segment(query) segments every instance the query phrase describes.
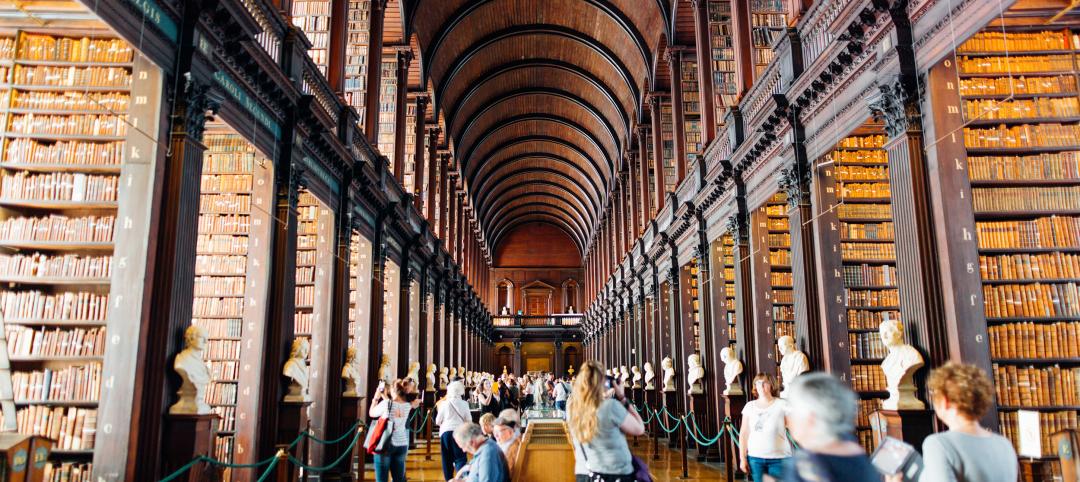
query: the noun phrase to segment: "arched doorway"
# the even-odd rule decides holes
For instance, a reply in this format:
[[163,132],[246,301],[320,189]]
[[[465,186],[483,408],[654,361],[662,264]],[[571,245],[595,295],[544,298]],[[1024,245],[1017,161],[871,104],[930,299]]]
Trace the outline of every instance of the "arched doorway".
[[577,313],[580,308],[578,301],[578,283],[573,279],[568,279],[562,283],[562,300],[561,313]]
[[571,366],[576,374],[579,371],[581,362],[581,357],[579,352],[575,346],[568,346],[563,351],[563,366],[569,369]]
[[509,316],[514,314],[514,284],[508,279],[503,279],[498,282],[497,287],[497,293],[498,311],[499,315]]
[[510,347],[506,346],[502,346],[497,351],[497,355],[498,365],[497,369],[500,374],[505,366],[506,371],[513,371],[514,367],[513,360],[513,353]]

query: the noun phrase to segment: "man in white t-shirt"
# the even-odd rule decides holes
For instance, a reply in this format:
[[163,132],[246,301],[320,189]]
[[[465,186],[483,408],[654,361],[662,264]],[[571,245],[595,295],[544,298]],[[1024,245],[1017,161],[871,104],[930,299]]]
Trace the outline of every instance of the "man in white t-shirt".
[[566,405],[570,390],[564,379],[558,379],[554,385],[554,393],[555,407],[557,410],[564,411],[566,410]]

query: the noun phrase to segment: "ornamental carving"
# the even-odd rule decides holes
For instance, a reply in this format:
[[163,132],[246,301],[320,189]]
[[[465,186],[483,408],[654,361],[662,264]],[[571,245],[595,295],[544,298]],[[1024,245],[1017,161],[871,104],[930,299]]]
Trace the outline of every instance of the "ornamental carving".
[[726,230],[736,242],[741,239],[744,229],[742,223],[738,214],[733,214],[726,219],[725,226]]
[[216,113],[221,103],[219,98],[212,93],[209,85],[192,78],[190,73],[185,73],[184,102],[185,107],[183,123],[185,132],[193,138],[202,140],[206,122],[211,118],[205,112],[210,111]]
[[808,170],[800,170],[796,164],[781,169],[778,184],[779,188],[785,192],[788,205],[793,208],[798,205],[803,200],[809,198],[810,187],[812,180]]
[[909,128],[921,129],[921,114],[919,104],[920,93],[913,87],[906,86],[899,76],[892,82],[878,86],[879,90],[878,95],[868,101],[868,106],[875,120],[884,122],[886,134],[891,138],[895,138],[907,132]]

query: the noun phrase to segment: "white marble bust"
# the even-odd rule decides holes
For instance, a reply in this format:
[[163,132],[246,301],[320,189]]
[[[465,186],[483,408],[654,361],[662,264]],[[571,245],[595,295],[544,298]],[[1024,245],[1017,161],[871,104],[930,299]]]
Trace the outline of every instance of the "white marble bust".
[[406,377],[416,381],[419,386],[419,376],[420,366],[419,362],[415,361],[411,361],[409,365]]
[[703,386],[701,382],[705,375],[705,371],[699,354],[695,353],[689,356],[687,361],[688,365],[687,382],[689,387],[688,392],[690,394],[699,394],[703,393]]
[[456,367],[449,367],[449,373],[448,378],[450,379],[454,378],[458,376],[457,369]]
[[913,379],[914,373],[925,364],[922,356],[915,348],[904,341],[904,326],[898,319],[884,320],[879,327],[879,334],[883,343],[889,352],[883,361],[881,366],[886,378],[889,397],[882,404],[882,409],[893,410],[918,410],[925,409],[925,404],[916,398],[915,393],[916,389]]
[[743,363],[736,358],[734,350],[729,347],[726,347],[721,350],[720,356],[725,366],[724,373],[726,388],[723,393],[725,395],[743,395],[744,392],[738,382],[738,378],[743,370]]
[[288,387],[288,391],[284,398],[284,402],[308,402],[312,400],[308,389],[309,373],[307,358],[309,354],[310,348],[307,338],[303,337],[299,337],[293,340],[289,358],[284,365],[283,374],[290,379]]
[[663,358],[661,363],[663,372],[662,387],[662,391],[667,392],[672,392],[676,390],[675,385],[675,371],[673,361],[670,357]]
[[794,338],[788,335],[783,335],[778,340],[778,344],[781,355],[780,371],[784,389],[781,393],[782,398],[786,392],[787,387],[793,382],[796,377],[808,371],[810,367],[808,361],[806,354],[796,348]]
[[625,387],[627,386],[627,382],[630,376],[628,368],[624,365],[619,368],[619,377],[621,385]]
[[439,369],[439,390],[445,390],[447,385],[449,384],[450,368],[444,366]]
[[642,374],[638,366],[631,366],[632,378],[632,388],[637,389],[641,387]]
[[457,372],[459,377],[463,378],[463,383],[465,383],[466,387],[471,387],[470,381],[470,377],[469,377],[467,372],[464,366],[459,366]]
[[394,382],[394,377],[390,367],[391,363],[388,355],[382,355],[378,372],[378,378],[386,383],[388,387]]
[[654,369],[650,361],[643,364],[644,370],[644,378],[645,384],[644,388],[647,390],[654,390],[655,388],[654,382],[655,376]]
[[203,358],[208,336],[204,329],[194,324],[185,329],[184,348],[176,357],[174,361],[174,369],[181,378],[181,385],[177,392],[178,401],[169,408],[169,413],[178,415],[207,414],[211,413],[211,407],[205,402],[205,392],[211,378],[208,368]]
[[438,368],[436,364],[432,363],[428,366],[426,377],[427,382],[426,386],[425,391],[432,392],[436,390],[436,375]]
[[358,397],[357,386],[362,378],[361,367],[360,361],[357,356],[357,351],[355,347],[348,347],[346,354],[346,360],[342,370],[341,376],[345,380],[346,386],[343,396],[348,397]]

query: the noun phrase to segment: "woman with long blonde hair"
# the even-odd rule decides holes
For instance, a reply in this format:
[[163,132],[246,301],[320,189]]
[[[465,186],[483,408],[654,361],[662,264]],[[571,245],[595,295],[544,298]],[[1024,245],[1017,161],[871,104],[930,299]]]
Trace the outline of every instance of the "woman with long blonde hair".
[[634,478],[634,467],[626,436],[636,436],[644,434],[645,428],[640,416],[626,398],[624,389],[617,378],[605,376],[603,365],[596,361],[587,361],[582,365],[574,382],[567,410],[570,433],[575,445],[576,465],[575,473],[579,475],[578,480],[586,473],[585,480],[608,482],[632,482]]

